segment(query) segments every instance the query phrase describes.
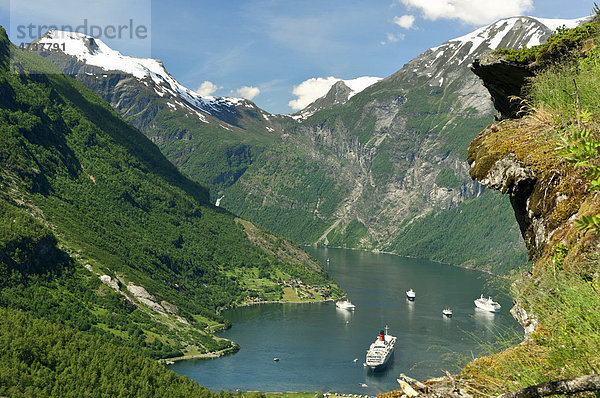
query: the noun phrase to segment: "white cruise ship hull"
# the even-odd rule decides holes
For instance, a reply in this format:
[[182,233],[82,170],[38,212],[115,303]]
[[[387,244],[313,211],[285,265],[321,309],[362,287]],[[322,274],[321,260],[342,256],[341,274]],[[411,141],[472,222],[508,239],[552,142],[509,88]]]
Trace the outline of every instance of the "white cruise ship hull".
[[366,362],[368,368],[374,371],[378,371],[383,370],[388,366],[394,353],[394,349],[392,348],[390,352],[388,353],[386,357],[380,360],[367,360],[367,364]]

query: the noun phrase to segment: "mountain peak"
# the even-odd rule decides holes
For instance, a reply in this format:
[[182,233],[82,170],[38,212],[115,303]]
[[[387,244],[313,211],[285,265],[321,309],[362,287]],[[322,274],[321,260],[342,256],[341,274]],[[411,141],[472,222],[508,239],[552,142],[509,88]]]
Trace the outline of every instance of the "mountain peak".
[[343,79],[327,78],[334,81],[325,95],[321,96],[304,108],[291,116],[296,120],[302,120],[307,118],[319,110],[330,109],[336,106],[343,104],[355,95],[361,92],[370,86],[382,80],[382,78],[369,76],[362,76],[354,79]]
[[74,57],[80,63],[99,68],[107,74],[117,73],[130,75],[149,84],[151,80],[157,94],[162,97],[172,97],[183,100],[197,115],[201,121],[206,122],[206,118],[198,110],[211,115],[222,113],[224,109],[238,105],[249,107],[251,102],[242,98],[202,96],[196,92],[182,85],[166,70],[162,61],[150,58],[141,58],[123,55],[118,51],[111,48],[101,40],[85,34],[75,32],[52,30],[37,39],[45,43],[56,44],[66,56]]

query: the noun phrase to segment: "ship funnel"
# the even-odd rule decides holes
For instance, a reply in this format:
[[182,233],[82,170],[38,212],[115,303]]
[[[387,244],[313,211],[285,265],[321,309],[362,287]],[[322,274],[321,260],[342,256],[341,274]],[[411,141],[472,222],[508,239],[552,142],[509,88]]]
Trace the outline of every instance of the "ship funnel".
[[385,337],[384,336],[384,332],[385,331],[381,330],[379,336],[379,341],[384,341]]

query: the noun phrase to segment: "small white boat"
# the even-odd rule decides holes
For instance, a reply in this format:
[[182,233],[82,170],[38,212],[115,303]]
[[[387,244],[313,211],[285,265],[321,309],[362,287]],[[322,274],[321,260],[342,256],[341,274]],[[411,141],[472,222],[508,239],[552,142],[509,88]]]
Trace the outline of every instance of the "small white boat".
[[278,362],[280,359],[278,357],[276,357],[272,359],[274,360],[272,361]]
[[352,301],[348,300],[344,300],[336,302],[336,307],[342,309],[349,310],[353,310],[355,309],[355,305],[350,302]]
[[453,313],[451,309],[447,307],[446,307],[442,310],[442,314],[448,318],[451,318],[453,314]]
[[474,300],[475,305],[479,308],[490,312],[498,312],[501,310],[501,306],[499,303],[492,300],[491,297],[485,298],[484,298],[482,294],[478,299]]
[[416,295],[413,289],[412,288],[407,291],[406,292],[406,296],[408,300],[413,301],[415,300]]

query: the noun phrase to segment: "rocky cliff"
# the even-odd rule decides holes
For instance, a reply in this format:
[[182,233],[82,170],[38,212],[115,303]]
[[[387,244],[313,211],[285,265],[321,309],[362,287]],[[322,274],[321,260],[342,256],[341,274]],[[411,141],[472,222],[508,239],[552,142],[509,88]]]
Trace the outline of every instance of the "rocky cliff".
[[[597,90],[598,65],[588,61],[598,56],[598,48],[588,42],[598,43],[599,30],[592,20],[590,25],[578,31],[566,31],[556,36],[557,48],[566,48],[566,43],[575,50],[567,52],[568,64],[561,55],[560,61],[534,78],[527,99],[537,106],[524,117],[501,120],[487,127],[473,140],[467,152],[471,176],[484,185],[508,195],[532,262],[532,268],[513,280],[512,291],[516,306],[510,311],[525,329],[525,340],[517,339],[514,346],[493,355],[476,359],[466,366],[459,377],[464,390],[477,396],[492,395],[549,381],[596,373],[599,357],[600,337],[597,332],[600,320],[598,316],[600,261],[600,236],[592,231],[579,229],[577,221],[600,213],[600,195],[591,189],[589,167],[576,167],[559,154],[561,139],[567,137],[579,141],[581,131],[591,131],[592,138],[598,129],[594,121],[599,109],[589,101],[581,105],[588,107],[588,119],[584,120],[574,112],[574,102],[566,92],[564,100],[567,107],[562,108],[549,101],[547,95],[537,96],[539,87],[559,91],[576,81],[580,90]],[[481,63],[487,71],[480,74],[504,116],[517,116],[504,106],[508,103],[506,86],[523,93],[517,82],[527,66],[517,64],[518,73],[494,74],[507,68],[503,57],[489,57]],[[559,87],[556,81],[564,76],[568,85]],[[475,63],[476,72],[483,70]],[[586,42],[583,51],[579,46]]]
[[589,243],[597,240],[593,233],[583,234],[575,229],[574,220],[583,216],[597,213],[597,194],[589,191],[589,181],[585,178],[583,170],[576,170],[566,161],[556,155],[556,143],[553,139],[555,128],[551,119],[544,120],[534,116],[528,116],[521,119],[506,120],[493,124],[480,133],[470,146],[468,152],[468,161],[471,166],[471,176],[487,187],[499,190],[509,195],[521,232],[529,251],[530,259],[541,261],[546,260],[553,255],[553,248],[560,243],[587,247]]

